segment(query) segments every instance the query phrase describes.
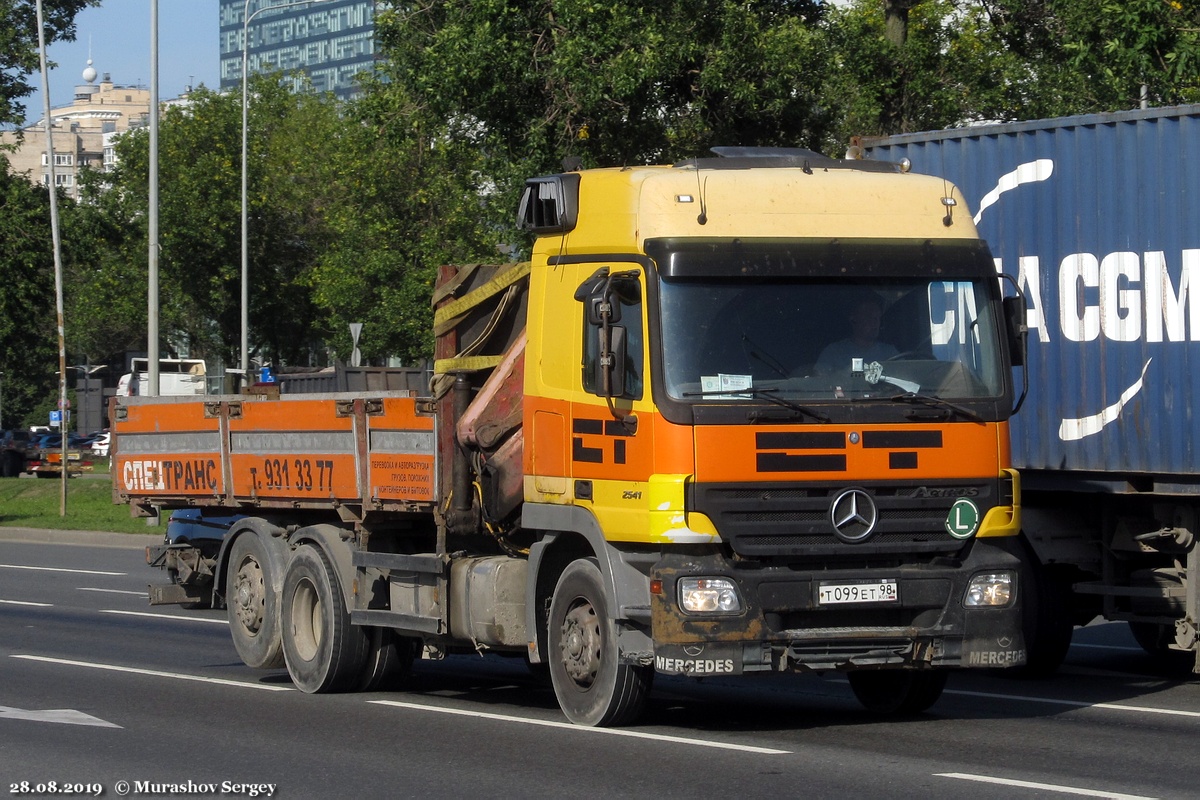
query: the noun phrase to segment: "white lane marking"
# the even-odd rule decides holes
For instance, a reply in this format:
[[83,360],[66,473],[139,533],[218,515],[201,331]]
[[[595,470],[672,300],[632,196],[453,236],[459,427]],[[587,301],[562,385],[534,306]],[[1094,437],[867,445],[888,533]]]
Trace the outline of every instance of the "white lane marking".
[[100,609],[98,613],[133,616],[146,617],[157,619],[165,619],[228,625],[228,620],[224,618],[206,617],[193,617],[178,615],[173,615],[150,612],[144,612],[110,609]]
[[295,691],[294,686],[281,686],[192,675],[90,662],[54,658],[25,654],[12,654],[12,658],[66,666],[70,666],[172,679],[270,691]]
[[0,604],[39,607],[52,607],[52,604],[47,603],[23,601],[9,600],[0,599]]
[[1066,794],[1078,795],[1116,800],[1155,800],[1146,796],[1126,794],[1101,790],[1094,790],[1060,785],[1009,779],[964,773],[935,773],[934,776],[1036,790],[1043,790]]
[[1076,441],[1095,434],[1117,419],[1123,409],[1143,388],[1145,375],[1152,359],[1148,359],[1143,368],[1139,379],[1123,392],[1115,403],[1095,414],[1079,418],[1065,418],[1061,421],[1058,435],[1061,441]]
[[96,592],[103,593],[131,595],[142,597],[147,597],[147,592],[143,591],[136,591],[112,589],[85,587],[77,587],[78,591]]
[[426,711],[498,721],[517,723],[590,733],[643,739],[704,747],[762,754],[778,755],[791,754],[791,751],[720,742],[700,739],[609,728],[584,727],[568,723],[512,716],[388,700],[369,701],[369,703],[422,711]]
[[57,709],[37,711],[0,706],[0,718],[100,727],[121,728],[121,726],[112,723],[73,709]]
[[972,691],[947,689],[944,693],[966,696],[1057,705],[1082,708],[1096,708],[1110,710],[1200,718],[1200,712],[1174,709],[1147,707],[1108,703],[1100,703],[1029,696],[1024,696]]
[[7,569],[14,569],[79,574],[110,576],[124,576],[128,573],[77,569],[59,568],[36,566],[20,565],[0,564],[0,568]]

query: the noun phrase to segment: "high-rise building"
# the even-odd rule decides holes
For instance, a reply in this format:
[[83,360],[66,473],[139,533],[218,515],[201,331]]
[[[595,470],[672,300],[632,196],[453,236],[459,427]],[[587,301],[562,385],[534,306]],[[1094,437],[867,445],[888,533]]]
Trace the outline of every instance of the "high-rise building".
[[356,91],[355,75],[372,68],[374,57],[374,0],[314,0],[310,4],[273,9],[271,5],[285,5],[275,0],[220,0],[220,89],[229,91],[240,90],[243,47],[243,28],[247,10],[251,18],[248,28],[247,66],[249,75],[271,71],[303,71],[317,91],[328,91],[343,99],[350,98]]

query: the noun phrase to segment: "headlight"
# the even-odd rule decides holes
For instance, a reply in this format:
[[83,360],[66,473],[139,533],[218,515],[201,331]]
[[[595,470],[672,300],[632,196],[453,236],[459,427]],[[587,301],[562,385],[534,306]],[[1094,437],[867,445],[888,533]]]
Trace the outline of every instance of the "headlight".
[[1014,574],[1010,572],[1000,572],[975,575],[971,580],[964,598],[964,606],[969,607],[1001,607],[1009,605],[1013,600],[1016,589],[1016,580]]
[[742,602],[736,587],[732,581],[722,578],[681,578],[678,583],[679,603],[682,610],[687,613],[736,614],[742,612]]

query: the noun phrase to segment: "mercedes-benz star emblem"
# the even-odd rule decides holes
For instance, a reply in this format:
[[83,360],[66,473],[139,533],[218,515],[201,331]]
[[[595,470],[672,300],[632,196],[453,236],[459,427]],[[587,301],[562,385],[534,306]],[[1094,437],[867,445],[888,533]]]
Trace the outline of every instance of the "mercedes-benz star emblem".
[[844,541],[850,543],[862,542],[872,534],[878,521],[878,514],[876,506],[870,495],[862,489],[847,489],[836,496],[831,504],[829,518],[837,536]]

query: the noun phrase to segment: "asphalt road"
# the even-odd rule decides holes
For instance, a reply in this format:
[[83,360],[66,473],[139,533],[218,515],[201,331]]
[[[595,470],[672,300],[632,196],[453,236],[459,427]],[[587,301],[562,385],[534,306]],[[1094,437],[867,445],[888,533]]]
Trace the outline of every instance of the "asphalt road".
[[138,797],[635,797],[1015,797],[1196,797],[1193,754],[1200,727],[1200,681],[1162,671],[1135,646],[1124,625],[1096,624],[1079,630],[1064,672],[1050,681],[1019,681],[994,673],[955,673],[942,700],[920,718],[881,722],[860,709],[843,680],[813,677],[699,681],[662,678],[656,683],[648,712],[637,726],[614,731],[575,728],[564,723],[551,691],[515,659],[466,656],[417,664],[411,684],[404,692],[311,696],[295,691],[284,671],[256,672],[239,663],[222,613],[147,606],[144,586],[158,575],[143,564],[140,549],[154,537],[84,534],[28,534],[0,528],[0,786],[13,796],[48,796],[66,793]]

